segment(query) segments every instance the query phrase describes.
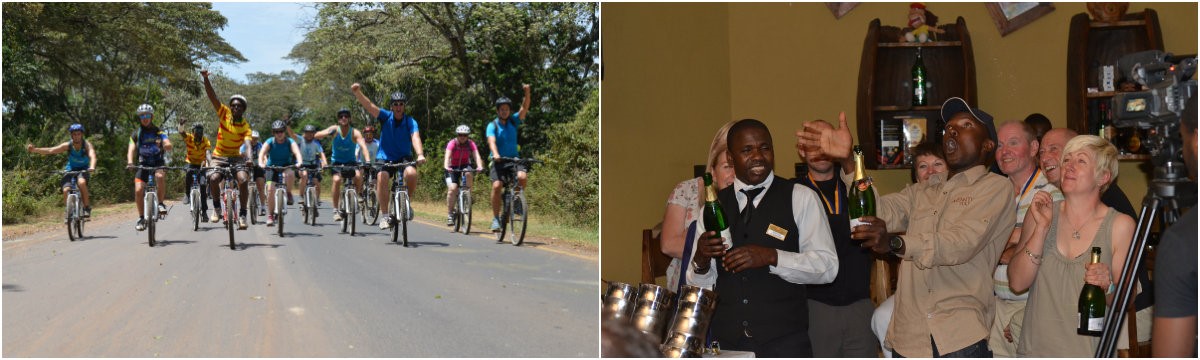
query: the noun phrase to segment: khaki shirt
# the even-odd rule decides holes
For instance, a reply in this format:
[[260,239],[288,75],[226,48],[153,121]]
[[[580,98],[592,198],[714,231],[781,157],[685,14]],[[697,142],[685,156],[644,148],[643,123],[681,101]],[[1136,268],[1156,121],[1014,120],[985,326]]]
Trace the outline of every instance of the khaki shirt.
[[886,342],[896,352],[908,357],[932,357],[931,335],[942,354],[953,352],[987,338],[993,317],[993,270],[1014,227],[1016,210],[1013,186],[1007,178],[988,172],[984,166],[975,166],[947,180],[948,173],[934,174],[928,182],[911,185],[899,192],[881,197],[877,210],[877,216],[887,222],[887,232],[904,232],[905,250],[899,270],[894,314],[887,333]]

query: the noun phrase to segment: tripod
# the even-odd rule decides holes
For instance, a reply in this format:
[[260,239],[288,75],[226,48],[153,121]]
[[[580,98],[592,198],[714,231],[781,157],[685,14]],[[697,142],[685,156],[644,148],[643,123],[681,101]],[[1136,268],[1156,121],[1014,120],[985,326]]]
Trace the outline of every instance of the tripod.
[[[1186,170],[1183,163],[1174,158],[1173,147],[1167,144],[1165,154],[1158,145],[1153,148],[1155,166],[1150,188],[1143,200],[1143,205],[1138,217],[1134,237],[1125,260],[1123,271],[1119,277],[1112,305],[1106,315],[1104,328],[1094,357],[1101,358],[1110,358],[1114,356],[1121,328],[1125,320],[1126,311],[1132,298],[1137,280],[1137,274],[1141,266],[1150,232],[1157,215],[1161,215],[1162,224],[1160,228],[1164,229],[1175,223],[1179,217],[1180,200],[1195,199],[1189,195],[1178,193],[1185,188],[1178,185],[1188,182]],[[1168,126],[1160,126],[1158,134],[1170,134]]]

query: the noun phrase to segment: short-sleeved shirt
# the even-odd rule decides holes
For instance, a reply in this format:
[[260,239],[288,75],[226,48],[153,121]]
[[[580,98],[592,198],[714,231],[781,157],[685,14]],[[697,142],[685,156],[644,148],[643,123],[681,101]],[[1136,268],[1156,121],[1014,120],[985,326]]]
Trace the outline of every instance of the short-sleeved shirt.
[[311,141],[305,141],[302,136],[297,135],[293,140],[298,144],[302,155],[302,164],[307,165],[311,165],[318,164],[319,154],[323,153],[323,146],[316,138]]
[[243,121],[239,123],[234,123],[230,108],[222,103],[217,113],[219,125],[215,147],[213,152],[213,156],[229,158],[242,156],[240,151],[243,144],[251,134],[251,129],[248,121]]
[[202,143],[198,144],[195,143],[195,137],[194,133],[185,133],[184,137],[186,148],[186,163],[194,165],[202,165],[206,158],[206,153],[211,147],[211,143],[208,138],[203,138]]
[[470,165],[473,158],[474,152],[478,151],[477,147],[474,141],[468,139],[466,144],[459,144],[457,139],[452,139],[447,143],[446,152],[450,154],[449,159],[449,167],[454,168]]
[[289,138],[285,138],[284,142],[280,143],[275,143],[275,137],[272,137],[267,140],[265,144],[270,146],[267,155],[267,166],[283,166],[292,165],[296,163],[294,156],[291,150],[291,144],[294,144],[293,139]]
[[[363,139],[366,145],[370,155],[370,160],[374,160],[377,155],[380,143],[378,139],[373,139],[369,141]],[[367,162],[368,159],[364,158],[362,154],[362,149],[356,145],[355,150],[355,157],[363,162]]]
[[1172,318],[1197,316],[1197,212],[1195,207],[1187,212],[1173,225],[1163,233],[1160,243],[1155,264],[1155,317]]
[[[496,146],[500,157],[519,157],[517,140],[518,134],[518,128],[522,124],[518,114],[515,113],[510,115],[505,124],[500,124],[499,118],[494,118],[487,127],[486,132],[486,136],[495,138]],[[491,154],[491,158],[496,158],[497,154]]]
[[141,164],[146,165],[153,165],[162,164],[164,155],[163,144],[167,139],[167,135],[157,128],[149,128],[141,127],[130,136],[129,144],[135,145],[138,159]]
[[251,143],[253,142],[248,140],[241,146],[241,153],[256,164],[257,164],[258,155],[262,147],[263,143]]
[[393,112],[385,109],[380,109],[377,119],[380,124],[378,130],[380,137],[380,145],[378,153],[378,160],[389,161],[398,161],[404,158],[411,158],[413,145],[412,140],[412,134],[419,132],[417,121],[411,116],[404,113],[402,119],[395,119]]

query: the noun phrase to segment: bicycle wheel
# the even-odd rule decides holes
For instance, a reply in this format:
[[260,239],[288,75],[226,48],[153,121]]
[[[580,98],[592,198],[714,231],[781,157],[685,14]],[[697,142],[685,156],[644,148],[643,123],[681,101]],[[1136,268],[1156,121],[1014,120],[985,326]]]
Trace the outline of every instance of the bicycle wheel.
[[235,207],[235,200],[237,196],[232,190],[226,190],[224,193],[224,211],[226,227],[228,231],[229,243],[231,250],[236,250],[234,230],[236,226],[236,217],[237,211]]
[[399,218],[397,208],[398,210],[399,206],[397,206],[400,196],[398,192],[394,193],[389,206],[391,210],[389,216],[384,218],[383,221],[387,221],[390,222],[392,233],[392,239],[393,243],[398,242],[399,231],[397,222]]
[[464,225],[463,230],[463,234],[470,234],[471,225],[472,221],[472,198],[470,192],[463,192],[462,211],[461,218],[462,216]]
[[75,195],[69,195],[67,200],[65,204],[65,222],[67,229],[68,233],[69,241],[74,241],[78,238],[74,231],[76,218],[75,215]]
[[350,234],[351,236],[355,235],[356,231],[356,216],[358,212],[358,199],[354,190],[350,190],[347,197],[346,202],[346,206],[349,210],[347,215],[350,229]]
[[285,201],[286,194],[284,190],[281,189],[276,191],[275,198],[275,212],[274,212],[276,220],[277,232],[279,237],[283,237],[284,217],[284,211],[283,211],[286,199]]
[[255,225],[257,222],[257,216],[259,209],[261,205],[258,196],[256,188],[256,184],[251,180],[247,187],[249,192],[248,201],[249,205],[248,210],[250,225]]
[[462,193],[461,188],[457,193],[453,207],[450,211],[450,217],[453,224],[453,228],[452,232],[458,233],[463,226],[462,219],[463,219],[462,212]]
[[403,191],[398,193],[396,203],[397,213],[400,214],[399,225],[402,238],[403,246],[408,247],[407,225],[409,217],[407,210],[409,207],[409,199],[407,193]]
[[311,189],[310,202],[307,204],[310,208],[309,214],[310,216],[310,225],[315,225],[319,215],[318,206],[319,198],[316,193],[316,188]]
[[499,222],[500,227],[498,232],[496,232],[497,236],[497,242],[503,242],[506,234],[508,219],[512,209],[512,203],[511,194],[508,189],[504,190],[501,212]]
[[197,189],[193,189],[191,193],[190,200],[193,219],[194,231],[198,231],[199,227],[200,219],[200,210],[203,205],[200,199],[200,191]]
[[349,226],[349,222],[347,214],[348,205],[347,202],[349,198],[347,193],[344,190],[342,194],[341,205],[340,203],[336,210],[342,214],[341,227],[341,233],[347,233]]
[[529,209],[523,192],[519,192],[512,198],[512,210],[509,221],[511,232],[509,235],[510,241],[514,246],[520,246],[523,242],[526,228],[528,223],[527,218],[529,213]]
[[146,224],[149,241],[149,246],[154,247],[156,243],[155,238],[155,232],[157,220],[155,219],[147,219],[147,224]]
[[373,188],[369,187],[365,189],[363,196],[364,206],[362,219],[364,224],[371,225],[376,225],[378,220],[379,212],[378,201],[376,197],[378,195]]
[[148,236],[148,244],[151,248],[155,246],[155,236],[153,224],[157,217],[157,203],[153,197],[153,193],[147,192],[144,198],[144,210],[143,214],[146,222],[146,229]]
[[78,216],[77,216],[74,221],[75,225],[75,229],[76,235],[78,239],[82,239],[84,238],[83,229],[85,220]]

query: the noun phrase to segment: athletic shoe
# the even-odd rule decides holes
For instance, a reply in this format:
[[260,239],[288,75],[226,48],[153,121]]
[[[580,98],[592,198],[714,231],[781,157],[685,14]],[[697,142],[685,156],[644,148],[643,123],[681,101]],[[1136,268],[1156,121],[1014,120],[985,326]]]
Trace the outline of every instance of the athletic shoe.
[[135,230],[140,231],[144,231],[146,228],[146,220],[143,218],[138,220],[137,224],[135,226]]
[[269,216],[268,214],[268,219],[266,225],[267,226],[274,226],[275,222],[275,219],[274,214],[270,214]]
[[217,209],[213,214],[208,217],[210,223],[217,223],[221,221],[220,215],[220,209]]
[[333,215],[333,221],[338,222],[338,221],[342,221],[343,217],[341,213],[341,211],[335,211]]
[[393,220],[391,216],[387,214],[384,214],[381,219],[380,222],[380,229],[383,230],[387,230],[391,228],[392,224],[391,224]]
[[447,226],[453,226],[454,224],[454,219],[453,215],[448,214],[447,216],[446,223]]
[[494,218],[490,228],[492,232],[499,232],[501,227],[500,226],[499,218]]
[[247,229],[247,225],[245,219],[245,217],[239,217],[238,222],[238,228],[239,230],[243,230]]

